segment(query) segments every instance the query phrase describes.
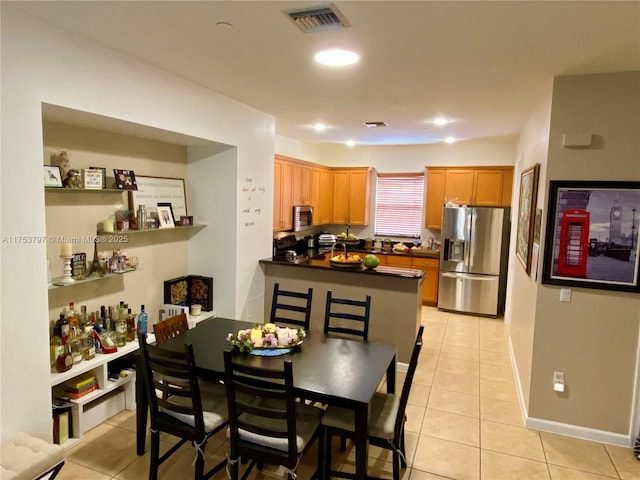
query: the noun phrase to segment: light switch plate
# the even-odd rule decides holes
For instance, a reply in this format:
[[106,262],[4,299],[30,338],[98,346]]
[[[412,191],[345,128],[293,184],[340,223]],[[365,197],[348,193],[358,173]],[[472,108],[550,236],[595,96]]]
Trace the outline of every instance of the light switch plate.
[[566,288],[562,288],[561,290],[560,288],[560,301],[563,302],[570,302],[571,300],[571,289]]

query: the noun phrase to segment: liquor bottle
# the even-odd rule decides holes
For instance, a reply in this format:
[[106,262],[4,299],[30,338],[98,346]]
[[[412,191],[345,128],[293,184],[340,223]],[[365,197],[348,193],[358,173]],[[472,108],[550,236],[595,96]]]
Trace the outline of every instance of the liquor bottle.
[[62,348],[61,340],[57,332],[54,331],[54,333],[50,340],[50,365],[52,369],[54,369],[58,355],[60,355]]
[[128,312],[126,318],[126,342],[130,342],[135,340],[136,333],[135,320],[136,315],[132,313],[131,308],[128,308]]
[[83,331],[85,326],[88,322],[89,321],[89,317],[87,313],[87,309],[86,305],[82,305],[80,308],[79,325],[80,331]]
[[63,339],[67,341],[69,337],[69,322],[65,315],[65,311],[62,311],[58,320],[55,327],[57,334],[61,341],[61,343]]
[[122,347],[126,345],[126,321],[125,317],[121,316],[117,319],[116,328],[116,344],[118,347]]
[[56,359],[55,366],[56,372],[61,373],[69,370],[73,365],[73,359],[71,353],[69,344],[65,338],[62,342],[63,349]]
[[[70,302],[68,308],[66,312],[66,317],[69,322],[70,332],[76,331],[78,326],[80,317],[79,312],[75,309],[74,302]],[[73,330],[75,326],[76,330]]]
[[147,332],[147,318],[148,320],[147,314],[145,311],[145,306],[141,304],[141,311],[138,316],[138,330],[143,336],[146,340]]
[[94,326],[87,324],[84,329],[83,340],[82,354],[84,360],[90,360],[94,358],[96,353],[95,343],[94,334],[93,336]]
[[100,315],[97,317],[95,327],[102,329],[106,328],[106,312],[105,307],[103,304],[100,308]]

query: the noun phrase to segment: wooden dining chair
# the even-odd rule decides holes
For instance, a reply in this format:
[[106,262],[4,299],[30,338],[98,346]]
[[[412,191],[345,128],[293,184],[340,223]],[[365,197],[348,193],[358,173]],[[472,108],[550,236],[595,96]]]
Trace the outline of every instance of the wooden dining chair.
[[[422,338],[424,327],[420,326],[414,345],[408,368],[400,397],[394,394],[375,393],[370,404],[369,427],[369,442],[373,445],[393,451],[393,480],[400,480],[400,468],[406,468],[405,431],[404,426],[406,419],[405,412],[422,345]],[[355,434],[355,416],[353,411],[339,407],[329,406],[322,419],[322,423],[325,429],[325,465],[324,469],[328,478],[332,476],[344,478],[352,478],[348,473],[331,471],[331,454],[332,436],[337,435],[344,437],[353,438]]]
[[367,295],[365,300],[357,300],[334,297],[332,291],[328,290],[327,292],[324,325],[324,334],[337,333],[360,337],[367,342],[368,338],[369,321],[371,301],[371,296]]
[[[184,352],[175,352],[147,344],[143,335],[138,332],[138,338],[143,369],[141,373],[150,409],[150,463],[149,480],[156,480],[159,466],[189,440],[195,448],[195,480],[206,480],[225,467],[226,461],[222,461],[205,474],[204,469],[204,454],[206,442],[211,436],[228,426],[228,411],[224,386],[220,384],[217,389],[209,388],[202,392],[199,386],[192,344],[186,344]],[[179,438],[178,442],[161,456],[160,451],[160,431]],[[167,377],[173,379],[182,379],[180,386],[176,386],[173,382],[164,381]],[[156,396],[156,390],[163,392],[161,396]]]
[[231,480],[237,480],[239,475],[239,463],[240,459],[250,462],[242,478],[246,479],[255,465],[269,464],[283,466],[290,480],[296,479],[296,470],[300,460],[317,439],[318,443],[317,469],[311,478],[322,479],[323,457],[323,430],[321,426],[320,419],[324,411],[295,401],[293,390],[293,369],[291,361],[284,361],[282,370],[267,369],[235,363],[233,352],[225,351],[224,356],[229,425],[229,449],[228,472]]
[[273,291],[273,296],[271,308],[270,319],[270,323],[283,323],[304,328],[306,332],[309,331],[313,290],[309,287],[306,293],[302,292],[289,291],[280,289],[279,283],[275,283]]
[[160,343],[169,338],[172,338],[180,334],[185,332],[189,329],[187,315],[183,313],[165,319],[153,325],[153,329],[156,340],[156,343]]

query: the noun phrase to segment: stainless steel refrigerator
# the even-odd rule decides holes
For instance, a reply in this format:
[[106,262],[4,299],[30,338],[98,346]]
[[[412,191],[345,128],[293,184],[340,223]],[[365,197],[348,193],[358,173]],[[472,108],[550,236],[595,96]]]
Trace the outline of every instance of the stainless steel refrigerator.
[[510,225],[510,208],[475,207],[443,207],[438,304],[439,309],[491,316],[497,316],[504,313]]

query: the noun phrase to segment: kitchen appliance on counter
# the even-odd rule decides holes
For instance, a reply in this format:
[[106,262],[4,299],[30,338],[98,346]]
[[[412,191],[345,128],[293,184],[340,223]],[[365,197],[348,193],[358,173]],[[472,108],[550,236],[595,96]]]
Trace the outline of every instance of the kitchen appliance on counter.
[[306,254],[307,250],[305,241],[298,241],[295,235],[287,235],[273,240],[273,259],[275,260],[286,261],[292,263],[302,263],[306,262],[310,259]]
[[325,232],[318,235],[317,241],[318,249],[318,253],[326,253],[331,252],[331,248],[337,241],[337,235],[331,234]]
[[498,316],[504,312],[510,225],[510,208],[472,207],[444,207],[442,219],[438,305],[439,309],[491,316]]

